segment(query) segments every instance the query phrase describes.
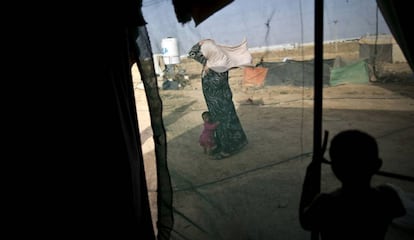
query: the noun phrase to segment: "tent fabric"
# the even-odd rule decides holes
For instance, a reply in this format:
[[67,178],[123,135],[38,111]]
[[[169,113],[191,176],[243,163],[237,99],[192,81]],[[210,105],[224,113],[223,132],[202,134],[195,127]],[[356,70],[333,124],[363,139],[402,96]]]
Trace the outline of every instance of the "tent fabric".
[[[268,69],[264,84],[270,86],[282,85],[301,86],[314,86],[314,65],[313,60],[303,61],[288,60],[284,62],[263,62],[258,65]],[[330,70],[333,66],[334,60],[324,60],[323,71],[323,82],[325,85],[329,85],[330,74]]]
[[[308,87],[314,85],[313,74],[313,61],[297,61],[289,60],[284,62],[263,62],[258,65],[261,67],[249,68],[245,68],[244,73],[243,86],[249,86],[259,87],[268,86],[304,86]],[[364,84],[369,83],[369,70],[365,59],[345,64],[341,58],[323,60],[323,82],[325,86],[335,86],[348,83],[357,83]]]
[[173,225],[172,200],[172,192],[171,181],[168,168],[166,146],[166,133],[162,117],[162,102],[158,91],[157,78],[155,71],[153,56],[147,30],[145,26],[141,26],[132,28],[129,29],[130,41],[130,50],[129,51],[134,61],[129,61],[129,63],[136,63],[140,72],[145,91],[150,108],[149,108],[154,141],[156,143],[154,147],[156,164],[157,166],[157,181],[159,184],[157,189],[158,209],[158,220],[157,225],[158,235],[158,239],[169,239],[171,229]]
[[208,1],[202,0],[195,0],[191,1],[183,0],[173,0],[174,9],[178,22],[183,24],[188,22],[193,19],[196,25],[197,26],[209,17],[221,9],[229,4],[235,0],[212,0]]
[[72,238],[155,239],[148,197],[139,130],[129,60],[129,33],[127,27],[103,26],[78,26],[74,28],[49,29],[48,25],[35,24],[37,33],[36,44],[26,47],[22,44],[17,49],[24,49],[21,56],[17,50],[12,53],[32,60],[29,67],[22,71],[27,74],[24,79],[20,79],[20,73],[16,71],[10,79],[15,80],[18,86],[12,95],[18,97],[21,106],[14,106],[15,110],[14,117],[22,119],[12,125],[15,148],[11,160],[19,165],[14,174],[22,184],[16,187],[16,192],[13,197],[19,200],[21,204],[15,206],[12,216],[16,225],[15,231],[22,239],[38,237],[44,239]]
[[365,60],[361,60],[354,63],[346,65],[347,66],[333,68],[330,73],[330,78],[329,85],[334,86],[335,86],[346,83],[351,83],[364,84],[369,83],[369,73],[367,64]]
[[368,59],[368,63],[373,64],[377,62],[386,62],[391,63],[392,61],[392,49],[393,47],[391,43],[389,44],[360,44],[360,48],[359,50],[361,59],[366,58]]
[[[140,0],[110,1],[95,4],[93,10],[78,2],[54,3],[43,8],[38,5],[31,9],[37,16],[25,15],[31,22],[24,31],[9,28],[3,33],[16,39],[10,42],[9,64],[15,66],[7,81],[17,84],[9,88],[10,99],[18,99],[18,105],[11,103],[14,109],[12,116],[17,120],[9,126],[13,131],[13,138],[8,138],[16,151],[9,157],[16,165],[12,183],[16,190],[10,196],[16,199],[15,205],[10,205],[10,209],[14,209],[9,219],[14,226],[12,234],[17,238],[31,238],[54,239],[64,238],[117,239],[156,239],[150,208],[140,139],[131,69],[129,60],[132,34],[128,26],[137,27],[145,24],[140,16]],[[23,17],[20,9],[28,6],[20,3],[19,12],[9,13],[18,18]],[[151,109],[161,109],[152,102]],[[166,145],[158,138],[159,146]]]
[[268,71],[268,69],[264,67],[245,67],[243,70],[243,80],[242,85],[245,86],[258,87],[262,87],[264,86],[264,82]]

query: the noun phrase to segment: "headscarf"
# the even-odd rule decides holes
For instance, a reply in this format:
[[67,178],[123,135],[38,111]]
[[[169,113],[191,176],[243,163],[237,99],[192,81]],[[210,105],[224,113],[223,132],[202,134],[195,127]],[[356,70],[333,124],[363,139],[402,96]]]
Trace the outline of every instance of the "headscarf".
[[252,61],[252,56],[248,50],[247,44],[247,40],[245,39],[238,45],[233,46],[229,46],[216,44],[214,40],[210,39],[206,39],[199,42],[201,46],[200,50],[201,52],[207,60],[206,65],[208,68],[213,70],[217,72],[224,72],[236,67],[253,66]]

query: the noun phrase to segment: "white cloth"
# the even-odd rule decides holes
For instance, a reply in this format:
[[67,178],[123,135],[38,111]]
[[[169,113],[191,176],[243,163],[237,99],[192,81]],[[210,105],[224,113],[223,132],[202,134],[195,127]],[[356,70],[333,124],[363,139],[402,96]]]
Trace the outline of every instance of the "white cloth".
[[253,66],[252,61],[252,56],[248,49],[247,44],[247,40],[245,39],[238,45],[233,46],[229,46],[216,44],[214,40],[210,39],[207,39],[200,41],[201,47],[201,51],[204,56],[207,60],[206,67],[217,72],[223,72],[227,71],[232,68],[240,67]]

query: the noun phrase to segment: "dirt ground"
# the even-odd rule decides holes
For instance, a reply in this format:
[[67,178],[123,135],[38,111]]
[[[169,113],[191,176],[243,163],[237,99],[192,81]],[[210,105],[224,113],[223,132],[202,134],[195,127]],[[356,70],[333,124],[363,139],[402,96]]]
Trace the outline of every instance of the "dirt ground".
[[[211,240],[230,239],[284,239],[295,240],[310,239],[310,233],[302,230],[299,225],[297,214],[301,187],[306,167],[312,158],[313,140],[313,104],[314,88],[282,86],[247,87],[242,85],[243,76],[241,71],[235,69],[230,76],[233,98],[240,119],[250,142],[243,151],[231,157],[217,161],[204,154],[197,141],[202,128],[201,113],[207,109],[203,97],[197,68],[190,76],[188,84],[183,90],[159,90],[163,103],[163,114],[167,137],[168,165],[172,180],[173,190],[174,224],[171,239]],[[369,132],[377,138],[384,163],[381,171],[414,177],[414,83],[411,71],[407,69],[407,64],[394,64],[394,69],[389,73],[403,72],[403,75],[390,75],[386,80],[365,84],[345,84],[333,87],[323,87],[323,114],[322,129],[329,132],[329,139],[338,132],[345,129],[356,128]],[[157,185],[152,135],[144,90],[139,87],[139,77],[135,68],[134,75],[135,90],[139,123],[154,224],[157,218],[157,204],[156,199]],[[414,182],[376,174],[372,184],[391,183],[408,194],[414,193]],[[329,191],[339,185],[330,171],[329,165],[323,163],[322,172],[321,191]],[[386,239],[413,239],[414,232],[393,224]]]

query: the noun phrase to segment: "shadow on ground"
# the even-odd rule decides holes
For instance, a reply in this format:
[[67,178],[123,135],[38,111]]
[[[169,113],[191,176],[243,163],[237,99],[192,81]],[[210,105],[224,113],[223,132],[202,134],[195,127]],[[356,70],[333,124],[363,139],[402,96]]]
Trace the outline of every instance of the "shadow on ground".
[[[280,105],[239,105],[237,110],[250,142],[245,149],[236,155],[220,160],[213,160],[203,153],[198,143],[198,137],[202,128],[200,115],[204,108],[201,98],[194,99],[186,97],[187,104],[168,104],[164,112],[168,143],[168,162],[174,192],[173,205],[175,222],[171,239],[211,240],[276,239],[302,240],[310,239],[310,233],[301,229],[298,220],[298,206],[302,182],[307,164],[311,161],[313,132],[313,109],[308,107],[303,108]],[[329,131],[330,138],[342,129],[358,128],[369,132],[377,138],[384,163],[382,170],[405,175],[413,175],[414,171],[414,149],[412,144],[414,137],[414,113],[410,111],[374,110],[325,109],[324,113],[323,128]],[[337,187],[338,183],[331,173],[329,166],[324,164],[322,168],[322,191],[327,191]],[[380,176],[373,178],[373,184],[388,182],[400,187],[407,192],[414,192],[414,183]],[[392,226],[386,239],[413,239],[413,233]]]

